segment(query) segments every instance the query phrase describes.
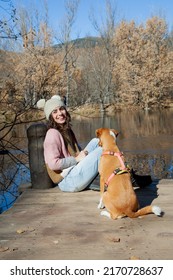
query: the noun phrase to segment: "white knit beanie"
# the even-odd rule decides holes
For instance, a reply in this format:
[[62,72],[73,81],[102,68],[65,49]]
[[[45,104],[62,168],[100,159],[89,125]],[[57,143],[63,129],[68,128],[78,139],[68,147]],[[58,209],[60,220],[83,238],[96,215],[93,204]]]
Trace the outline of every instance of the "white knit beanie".
[[44,109],[44,112],[47,120],[48,120],[50,115],[55,108],[57,107],[61,107],[61,106],[65,107],[65,105],[63,101],[59,95],[55,95],[50,98],[50,99],[46,101],[45,99],[40,99],[37,103],[37,108],[40,109]]

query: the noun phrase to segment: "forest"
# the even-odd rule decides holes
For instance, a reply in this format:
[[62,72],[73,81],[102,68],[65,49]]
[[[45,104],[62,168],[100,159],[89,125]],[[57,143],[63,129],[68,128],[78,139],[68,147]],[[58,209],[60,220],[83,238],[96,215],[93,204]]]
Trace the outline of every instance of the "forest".
[[100,27],[93,16],[92,22],[98,33],[98,37],[77,38],[71,41],[71,34],[80,0],[67,1],[66,10],[67,14],[61,27],[61,32],[55,45],[55,31],[50,28],[47,7],[45,3],[45,14],[41,17],[36,9],[32,13],[21,7],[17,10],[13,7],[9,18],[0,22],[0,92],[1,110],[12,110],[15,118],[22,113],[35,107],[36,102],[41,98],[48,98],[56,93],[65,96],[69,107],[75,107],[87,104],[99,103],[102,111],[109,104],[122,107],[126,106],[138,106],[144,109],[155,107],[168,107],[172,105],[173,95],[173,32],[169,31],[165,19],[155,16],[147,20],[145,24],[138,25],[134,22],[121,21],[116,24],[116,12],[110,1],[105,1],[106,9],[105,24]]

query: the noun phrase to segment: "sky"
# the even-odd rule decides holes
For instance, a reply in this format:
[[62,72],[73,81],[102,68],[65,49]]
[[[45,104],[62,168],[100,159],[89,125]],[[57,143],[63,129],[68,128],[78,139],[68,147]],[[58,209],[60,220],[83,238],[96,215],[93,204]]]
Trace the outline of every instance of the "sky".
[[[164,18],[168,24],[170,30],[173,26],[173,0],[110,0],[116,3],[116,17],[118,22],[122,19],[126,19],[127,21],[134,20],[138,24],[145,23],[147,19],[154,15],[158,15]],[[80,0],[75,22],[73,27],[72,38],[73,39],[80,37],[91,36],[96,36],[98,35],[91,22],[89,15],[92,11],[95,19],[99,22],[104,17],[105,5],[105,0]],[[65,4],[66,0],[47,0],[49,13],[49,20],[52,27],[55,28],[60,25],[65,14]],[[15,6],[21,5],[27,8],[31,8],[31,6],[37,7],[40,11],[43,6],[44,0],[11,0]]]

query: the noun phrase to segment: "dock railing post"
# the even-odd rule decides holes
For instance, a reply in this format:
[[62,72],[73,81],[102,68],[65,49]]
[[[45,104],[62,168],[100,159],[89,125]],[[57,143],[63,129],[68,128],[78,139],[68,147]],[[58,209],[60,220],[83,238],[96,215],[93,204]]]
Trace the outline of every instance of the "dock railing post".
[[28,144],[29,159],[29,163],[31,179],[32,188],[39,189],[45,189],[52,188],[54,185],[49,176],[47,172],[47,171],[44,159],[44,153],[43,144],[47,129],[46,125],[42,123],[32,124],[27,130]]

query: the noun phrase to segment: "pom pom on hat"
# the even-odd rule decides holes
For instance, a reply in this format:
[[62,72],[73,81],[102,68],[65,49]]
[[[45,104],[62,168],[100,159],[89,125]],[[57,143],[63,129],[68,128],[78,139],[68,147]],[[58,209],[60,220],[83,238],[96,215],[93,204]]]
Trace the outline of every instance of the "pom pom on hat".
[[55,95],[50,98],[50,99],[46,101],[45,99],[40,99],[37,103],[37,104],[38,109],[44,109],[44,112],[46,116],[47,121],[48,120],[50,115],[55,108],[63,106],[64,108],[65,106],[65,105],[63,101],[59,95]]
[[60,96],[58,95],[54,95],[50,98],[52,99],[56,99],[60,101],[62,101]]
[[43,109],[45,105],[46,101],[45,99],[40,99],[37,103],[37,108],[39,109]]

